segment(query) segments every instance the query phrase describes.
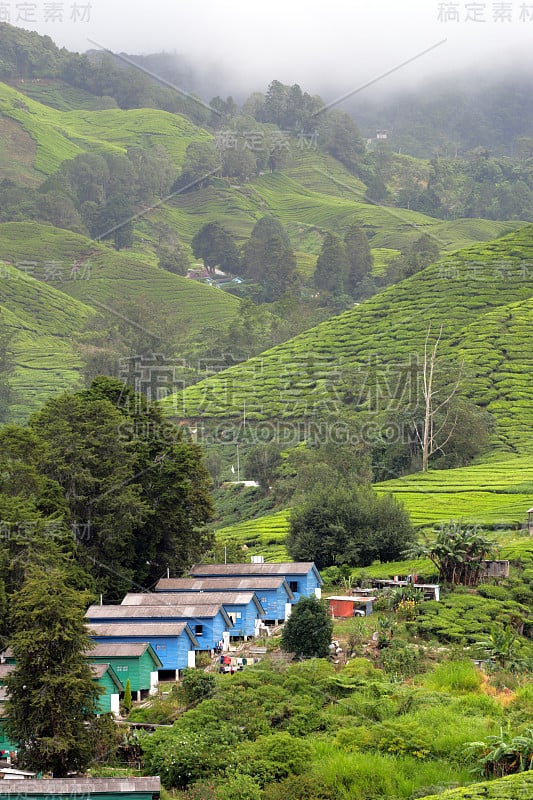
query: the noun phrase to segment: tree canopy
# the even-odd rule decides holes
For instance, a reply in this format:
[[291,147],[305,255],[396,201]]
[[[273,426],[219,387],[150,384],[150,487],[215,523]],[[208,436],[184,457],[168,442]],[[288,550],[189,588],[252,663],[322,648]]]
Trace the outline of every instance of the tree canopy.
[[293,653],[298,658],[325,658],[329,656],[329,649],[333,628],[333,624],[328,612],[326,604],[312,596],[307,598],[302,597],[293,607],[291,615],[284,625],[281,642],[282,650]]
[[409,516],[399,501],[391,495],[378,496],[369,486],[350,488],[341,487],[314,492],[306,502],[294,509],[291,515],[287,546],[290,556],[296,560],[314,561],[319,569],[333,565],[368,566],[376,559],[384,562],[398,559],[405,548],[412,542],[414,534]]
[[[169,568],[180,573],[212,546],[212,535],[205,527],[213,512],[209,492],[211,481],[199,446],[186,440],[178,428],[164,421],[159,410],[122,381],[100,377],[87,390],[52,398],[26,427],[8,426],[0,434],[2,445],[0,487],[0,504],[6,509],[2,519],[8,519],[22,531],[22,555],[35,549],[39,543],[39,530],[55,525],[54,538],[94,580],[94,589],[115,600],[133,586],[155,581]],[[8,594],[19,586],[12,561],[18,539],[10,537],[0,550],[5,553],[4,567],[0,575]]]
[[192,248],[195,257],[202,259],[207,269],[212,272],[218,267],[225,271],[230,272],[238,271],[239,255],[233,236],[218,222],[210,222],[205,225],[197,232],[192,241]]

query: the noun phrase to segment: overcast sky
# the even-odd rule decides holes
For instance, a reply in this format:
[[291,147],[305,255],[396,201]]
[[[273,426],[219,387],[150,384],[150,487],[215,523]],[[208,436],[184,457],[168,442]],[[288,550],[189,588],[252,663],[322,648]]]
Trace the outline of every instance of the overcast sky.
[[[433,0],[91,0],[90,19],[84,19],[86,0],[66,0],[55,5],[63,9],[63,20],[45,21],[51,5],[47,0],[34,0],[33,21],[20,19],[21,0],[5,0],[11,9],[11,22],[49,35],[59,44],[81,52],[94,46],[89,39],[116,52],[143,53],[175,50],[209,72],[214,68],[227,77],[228,89],[263,89],[274,78],[331,96],[348,91],[393,69],[395,73],[379,81],[382,88],[389,88],[400,82],[407,87],[432,74],[450,75],[459,67],[476,71],[502,69],[504,64],[533,50],[533,0],[437,2]],[[405,67],[398,66],[430,48],[434,48]],[[71,13],[81,17],[75,22],[70,21]],[[475,9],[480,21],[471,19]]]

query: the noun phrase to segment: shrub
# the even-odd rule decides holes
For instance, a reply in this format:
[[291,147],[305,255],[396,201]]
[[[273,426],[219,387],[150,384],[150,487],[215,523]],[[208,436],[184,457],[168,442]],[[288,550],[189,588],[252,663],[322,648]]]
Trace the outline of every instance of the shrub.
[[509,600],[509,591],[501,586],[488,584],[478,586],[478,594],[483,597],[491,599],[500,600]]
[[381,652],[381,660],[386,674],[397,679],[403,679],[412,677],[423,670],[423,658],[419,649],[403,642],[393,640],[388,647]]
[[334,788],[327,785],[319,775],[301,775],[297,776],[290,776],[280,782],[271,784],[265,787],[263,794],[263,800],[337,800],[338,795]]
[[240,745],[235,752],[236,764],[241,773],[251,776],[262,788],[269,782],[282,780],[292,774],[298,775],[304,772],[308,766],[311,755],[310,745],[302,739],[295,738],[284,732],[259,737],[255,742],[246,742]]
[[244,774],[237,773],[230,777],[225,781],[217,785],[217,795],[219,800],[261,800],[262,795],[260,786],[256,782],[251,776]]
[[215,692],[216,681],[214,676],[205,672],[200,669],[186,668],[183,672],[181,685],[188,703],[198,702],[209,697]]
[[123,705],[126,712],[128,714],[130,713],[132,706],[132,700],[131,683],[129,678],[128,678],[125,685],[125,689],[123,701]]

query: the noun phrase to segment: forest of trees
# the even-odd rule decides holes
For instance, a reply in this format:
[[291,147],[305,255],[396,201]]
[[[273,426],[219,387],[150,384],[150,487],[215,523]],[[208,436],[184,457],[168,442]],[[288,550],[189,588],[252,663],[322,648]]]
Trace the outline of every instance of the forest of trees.
[[169,569],[179,574],[212,546],[213,538],[206,526],[212,515],[210,492],[211,481],[199,446],[185,439],[179,430],[165,423],[159,410],[118,380],[103,377],[95,380],[87,390],[53,397],[25,426],[7,425],[0,432],[1,445],[0,512],[7,534],[0,543],[0,597],[5,601],[20,585],[26,563],[38,563],[57,547],[75,566],[79,585],[88,585],[112,601],[134,586],[150,586]]

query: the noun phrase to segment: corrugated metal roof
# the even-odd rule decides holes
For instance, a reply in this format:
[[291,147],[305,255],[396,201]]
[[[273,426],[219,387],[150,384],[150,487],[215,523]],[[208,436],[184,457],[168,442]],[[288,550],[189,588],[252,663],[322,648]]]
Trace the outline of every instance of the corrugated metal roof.
[[312,570],[314,570],[319,580],[321,580],[317,569],[313,562],[286,562],[284,563],[256,563],[222,564],[196,564],[189,571],[190,576],[214,576],[237,575],[243,576],[254,575],[306,575]]
[[155,661],[161,664],[161,661],[151,646],[148,642],[136,643],[104,643],[95,643],[93,647],[87,654],[87,658],[140,658],[148,648]]
[[375,601],[377,597],[369,596],[330,596],[326,599],[329,601],[331,600],[338,601],[346,601],[356,603],[363,603]]
[[89,620],[112,619],[129,619],[165,618],[174,617],[178,619],[187,619],[200,617],[209,618],[214,617],[220,612],[225,613],[220,604],[176,604],[168,605],[160,604],[153,606],[113,605],[94,605],[88,609],[86,616]]
[[168,623],[148,622],[144,623],[138,623],[133,626],[131,623],[90,623],[89,626],[91,635],[106,637],[136,638],[143,637],[151,638],[160,637],[170,637],[179,636],[186,632],[194,646],[200,646],[187,622],[172,622]]
[[254,600],[256,596],[254,592],[226,591],[228,592],[212,592],[206,593],[198,592],[176,593],[169,592],[165,593],[128,593],[122,601],[122,605],[135,606],[169,606],[173,607],[187,604],[196,605],[246,605]]
[[86,796],[91,793],[148,793],[155,794],[160,792],[161,785],[159,777],[130,778],[82,778],[50,779],[27,779],[20,781],[4,780],[0,782],[0,795],[11,795],[44,794],[50,797],[54,795],[82,795]]
[[103,677],[107,672],[120,693],[125,688],[115,672],[110,664],[106,663],[98,663],[90,665],[94,680],[97,680]]
[[155,589],[156,592],[187,591],[217,591],[228,590],[245,591],[276,590],[283,585],[290,599],[294,599],[292,593],[284,577],[253,576],[249,577],[231,576],[229,577],[188,578],[160,579]]

